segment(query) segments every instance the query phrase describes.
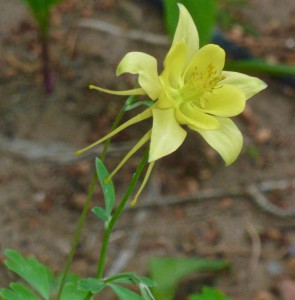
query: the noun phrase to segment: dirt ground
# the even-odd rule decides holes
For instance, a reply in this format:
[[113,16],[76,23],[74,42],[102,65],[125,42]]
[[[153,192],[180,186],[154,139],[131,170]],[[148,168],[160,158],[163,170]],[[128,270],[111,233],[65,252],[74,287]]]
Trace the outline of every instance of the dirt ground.
[[[26,256],[32,255],[59,272],[64,264],[93,170],[94,160],[100,149],[78,158],[73,155],[74,151],[86,145],[107,133],[124,99],[88,90],[89,83],[115,89],[132,88],[135,82],[133,77],[115,78],[116,65],[127,51],[144,51],[162,60],[168,48],[160,10],[147,1],[123,0],[78,1],[72,0],[65,1],[53,12],[51,36],[51,56],[56,86],[51,97],[44,94],[41,84],[38,56],[40,52],[35,27],[24,5],[16,0],[0,1],[0,154],[0,277],[1,287],[5,286],[15,277],[3,267],[4,249],[11,248],[18,250]],[[268,89],[253,98],[244,114],[235,120],[244,134],[245,144],[242,153],[234,165],[226,168],[218,156],[195,133],[191,133],[181,149],[158,163],[149,184],[136,208],[127,208],[112,237],[107,269],[109,273],[135,270],[140,274],[147,274],[147,265],[150,258],[161,256],[223,258],[231,263],[231,269],[220,274],[207,274],[185,280],[177,300],[186,299],[188,293],[199,289],[202,282],[218,287],[233,299],[246,300],[295,300],[295,201],[295,87],[285,86],[281,81],[257,74],[269,84]],[[228,7],[241,20],[241,25],[235,25],[224,32],[229,38],[252,50],[254,54],[273,62],[284,62],[295,66],[295,6],[293,0],[271,1],[248,0],[245,7]],[[95,272],[103,224],[90,214],[85,226],[72,271],[90,277]],[[106,161],[109,169],[113,168],[132,143],[144,133],[148,124],[143,124],[126,130],[115,138]],[[115,178],[118,195],[122,193],[141,156],[135,156]],[[243,29],[245,24],[259,32],[259,36],[252,36]],[[98,188],[92,205],[99,205],[103,199]],[[159,39],[148,39],[150,33],[156,34]],[[138,35],[132,35],[132,30],[137,30]],[[112,299],[108,294],[103,299]]]

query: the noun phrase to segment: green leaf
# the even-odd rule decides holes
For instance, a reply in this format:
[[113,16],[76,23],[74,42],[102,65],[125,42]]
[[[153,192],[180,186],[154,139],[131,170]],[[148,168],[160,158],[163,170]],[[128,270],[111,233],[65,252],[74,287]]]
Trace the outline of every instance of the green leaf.
[[39,31],[42,35],[44,37],[42,38],[47,37],[50,21],[50,9],[55,5],[63,1],[64,0],[21,0],[21,2],[25,3],[29,8],[30,9],[33,16],[37,22],[39,27]]
[[88,279],[83,279],[79,281],[78,286],[79,289],[85,291],[89,291],[93,293],[97,293],[101,291],[106,285],[106,283],[98,279],[94,278],[86,278]]
[[189,298],[189,300],[230,300],[230,298],[229,298],[220,292],[219,290],[207,287],[203,288],[201,293],[192,295]]
[[152,293],[149,288],[149,287],[142,283],[140,283],[139,286],[141,294],[141,296],[142,296],[144,300],[155,300],[155,299],[152,294]]
[[54,279],[51,271],[47,267],[40,263],[36,260],[32,258],[25,259],[21,254],[14,250],[6,250],[5,254],[9,259],[4,262],[7,268],[14,272],[30,284],[44,299],[49,300],[50,298],[50,290],[53,284]]
[[34,293],[25,286],[23,284],[17,283],[11,283],[10,285],[10,289],[5,288],[0,290],[0,294],[3,298],[4,296],[4,300],[40,300]]
[[[67,274],[64,287],[62,291],[61,298],[58,300],[84,300],[85,297],[88,293],[88,291],[82,291],[79,289],[78,282],[80,281],[80,277],[77,275],[72,273],[68,273],[70,274]],[[61,273],[56,279],[55,281],[52,295],[56,296],[61,284],[62,276],[63,278],[63,273]],[[52,299],[56,299],[53,296]]]
[[110,216],[103,208],[99,207],[93,207],[91,211],[99,218],[106,222],[109,220]]
[[210,42],[212,34],[216,19],[217,9],[217,5],[216,0],[164,0],[165,20],[168,33],[171,37],[173,37],[178,21],[179,10],[176,3],[181,3],[187,8],[193,19],[197,27],[199,35],[200,41],[200,47]]
[[152,280],[149,278],[143,276],[139,276],[134,272],[127,272],[123,273],[119,273],[109,277],[105,279],[105,282],[109,283],[112,282],[128,284],[133,284],[138,285],[141,283],[147,286],[152,287],[156,285],[156,283]]
[[143,300],[143,298],[139,295],[132,291],[122,286],[114,284],[108,284],[112,289],[117,296],[122,300]]
[[150,287],[154,287],[158,284],[156,282],[149,278],[144,276],[138,276],[138,279],[147,286]]
[[181,279],[193,272],[200,271],[215,271],[223,269],[229,267],[229,264],[227,262],[220,260],[214,260],[187,258],[182,259],[168,258],[158,258],[150,261],[149,268],[152,279],[157,282],[157,286],[153,290],[154,295],[157,300],[172,300],[175,294],[177,286]]
[[105,282],[108,283],[114,282],[118,283],[129,284],[138,284],[138,280],[135,279],[136,275],[136,273],[134,272],[125,272],[123,273],[119,273],[109,277],[105,279]]
[[115,200],[115,191],[114,186],[112,180],[109,180],[109,182],[105,184],[105,180],[109,175],[109,173],[103,162],[98,158],[96,158],[96,169],[97,175],[103,191],[105,200],[106,212],[109,216],[110,215],[114,206]]
[[242,72],[259,72],[277,76],[295,76],[295,67],[293,66],[288,65],[284,64],[271,64],[263,60],[257,59],[249,59],[245,60],[238,60],[234,61],[228,60],[226,62],[225,68],[228,70]]
[[62,295],[60,300],[84,300],[86,296],[89,293],[86,291],[82,291],[78,289],[78,285],[70,282],[71,283],[66,283],[63,289]]

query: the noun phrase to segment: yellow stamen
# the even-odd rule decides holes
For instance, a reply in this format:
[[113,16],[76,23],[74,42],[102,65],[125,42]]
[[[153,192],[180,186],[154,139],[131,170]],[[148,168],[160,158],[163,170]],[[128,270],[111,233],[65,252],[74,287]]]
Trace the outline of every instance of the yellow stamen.
[[124,123],[120,126],[107,135],[102,138],[96,142],[82,149],[75,152],[76,155],[78,155],[94,147],[112,137],[124,129],[130,126],[146,119],[152,116],[152,112],[151,109],[146,109],[145,111],[141,113]]
[[135,206],[139,197],[145,186],[149,178],[154,165],[155,161],[154,161],[150,163],[147,170],[146,174],[140,187],[132,201],[130,205],[133,206]]
[[131,149],[118,165],[109,176],[105,179],[105,183],[108,183],[110,180],[119,170],[131,156],[141,148],[151,137],[151,129],[150,131],[146,133],[140,141]]

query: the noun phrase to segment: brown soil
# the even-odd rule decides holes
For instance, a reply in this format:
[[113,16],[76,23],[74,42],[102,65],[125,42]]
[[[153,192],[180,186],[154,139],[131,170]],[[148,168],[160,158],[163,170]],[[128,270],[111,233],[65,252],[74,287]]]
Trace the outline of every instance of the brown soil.
[[[84,201],[93,168],[95,154],[76,159],[72,153],[107,133],[124,99],[88,90],[90,83],[114,89],[131,88],[135,82],[133,77],[115,78],[115,69],[122,56],[129,51],[144,51],[162,60],[169,46],[159,42],[152,43],[129,38],[128,31],[135,30],[165,35],[160,12],[148,3],[133,0],[66,1],[53,11],[51,38],[51,56],[56,85],[53,95],[47,97],[42,90],[38,57],[40,53],[35,27],[25,7],[18,0],[0,1],[0,69],[1,100],[0,105],[0,229],[0,287],[8,285],[14,276],[3,267],[4,250],[11,247],[26,255],[33,255],[56,271],[60,271],[70,248],[72,236]],[[111,243],[108,265],[110,271],[136,270],[139,274],[146,274],[148,259],[158,256],[224,258],[232,264],[232,269],[223,273],[190,278],[183,283],[183,296],[193,286],[196,290],[206,278],[234,299],[245,300],[295,299],[286,296],[295,285],[294,244],[294,217],[280,216],[282,211],[295,212],[295,145],[294,90],[264,76],[269,85],[268,89],[251,100],[245,113],[235,120],[245,136],[245,145],[242,154],[233,166],[226,168],[220,158],[192,131],[180,150],[158,163],[148,186],[137,207],[127,209],[116,228]],[[294,24],[291,19],[295,11],[293,0],[277,1],[265,0],[259,2],[252,0],[242,12],[243,20],[261,33],[258,38],[245,35],[242,26],[234,26],[227,33],[231,38],[248,47],[257,55],[273,61],[280,61],[295,65]],[[73,271],[83,276],[91,276],[94,272],[103,228],[102,223],[90,214],[85,227],[73,267]],[[143,124],[125,131],[114,139],[115,144],[105,162],[111,170],[129,147],[129,141],[138,139],[149,124]],[[120,36],[81,26],[81,20],[94,19],[118,26],[127,34]],[[119,195],[123,192],[140,158],[136,157],[114,178]],[[118,259],[126,249],[131,257],[118,266]],[[97,188],[93,205],[102,203],[102,193]],[[259,193],[250,195],[249,186],[258,188]],[[268,202],[266,206],[261,203],[261,192]],[[110,295],[105,295],[103,299],[112,299]]]

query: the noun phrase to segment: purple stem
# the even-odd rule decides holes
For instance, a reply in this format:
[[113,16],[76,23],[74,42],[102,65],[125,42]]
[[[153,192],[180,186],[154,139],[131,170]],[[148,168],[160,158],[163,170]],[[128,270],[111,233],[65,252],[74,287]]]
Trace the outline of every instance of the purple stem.
[[41,51],[42,69],[41,73],[42,72],[44,87],[46,94],[49,95],[53,93],[54,89],[54,83],[52,73],[50,69],[49,49],[48,37],[42,37],[40,38],[41,46]]

